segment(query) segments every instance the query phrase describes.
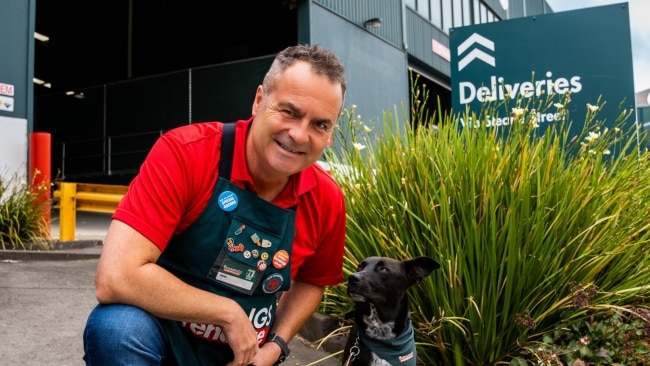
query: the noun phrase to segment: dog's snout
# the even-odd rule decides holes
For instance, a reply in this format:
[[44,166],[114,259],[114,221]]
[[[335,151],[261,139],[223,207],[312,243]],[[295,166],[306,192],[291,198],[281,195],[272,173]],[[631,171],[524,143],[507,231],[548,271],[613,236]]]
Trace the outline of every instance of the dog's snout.
[[359,277],[358,273],[354,273],[349,276],[348,282],[354,284],[358,284],[360,281],[360,275]]

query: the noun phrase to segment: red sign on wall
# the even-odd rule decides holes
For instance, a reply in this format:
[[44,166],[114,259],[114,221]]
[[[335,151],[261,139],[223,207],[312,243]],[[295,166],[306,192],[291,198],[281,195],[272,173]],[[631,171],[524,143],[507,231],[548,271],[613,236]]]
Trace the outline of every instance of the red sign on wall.
[[451,61],[450,49],[443,44],[438,41],[434,39],[432,39],[432,51],[439,56],[447,61]]
[[14,96],[14,86],[10,84],[8,84],[0,83],[0,95]]

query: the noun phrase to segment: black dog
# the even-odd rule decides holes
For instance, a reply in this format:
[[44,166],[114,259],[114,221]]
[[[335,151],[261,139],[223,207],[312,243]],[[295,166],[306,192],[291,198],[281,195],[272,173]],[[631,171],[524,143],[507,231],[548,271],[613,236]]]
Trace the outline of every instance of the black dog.
[[352,314],[354,322],[344,350],[343,366],[377,366],[416,365],[417,358],[414,339],[414,334],[410,319],[407,289],[412,285],[420,282],[434,270],[440,267],[439,263],[428,257],[422,257],[401,261],[384,257],[369,257],[359,264],[357,271],[349,276],[347,293],[356,302]]

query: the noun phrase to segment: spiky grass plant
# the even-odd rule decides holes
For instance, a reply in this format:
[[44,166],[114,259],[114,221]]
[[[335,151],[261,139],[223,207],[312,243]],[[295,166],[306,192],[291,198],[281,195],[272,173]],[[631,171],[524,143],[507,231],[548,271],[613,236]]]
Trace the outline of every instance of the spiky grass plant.
[[[352,147],[327,157],[346,196],[348,225],[344,271],[347,277],[362,259],[373,254],[403,259],[426,254],[441,262],[442,268],[409,292],[420,365],[488,365],[539,361],[539,356],[529,350],[539,348],[558,327],[574,325],[610,315],[613,310],[631,313],[644,305],[650,295],[650,222],[646,216],[650,208],[650,155],[634,148],[634,131],[618,128],[604,129],[596,114],[603,102],[590,107],[580,136],[568,136],[568,123],[558,122],[538,133],[537,113],[555,111],[567,122],[566,106],[570,102],[569,95],[489,105],[479,114],[464,113],[464,120],[480,121],[475,128],[460,128],[460,116],[423,120],[417,110],[423,100],[412,102],[412,120],[398,120],[398,110],[385,114],[382,136],[366,132],[372,128],[353,116],[355,111],[345,112],[341,145]],[[353,307],[344,283],[328,289],[322,311],[331,314],[344,314]],[[513,124],[504,128],[485,128],[485,121],[504,110],[512,112]],[[622,111],[615,125],[621,126],[630,119],[631,111]],[[413,92],[416,98],[426,98],[426,93]]]
[[42,197],[49,197],[49,188],[43,184],[31,185],[17,172],[10,174],[0,175],[0,246],[3,250],[10,249],[46,249],[50,246],[48,225],[44,211],[49,209],[49,204]]

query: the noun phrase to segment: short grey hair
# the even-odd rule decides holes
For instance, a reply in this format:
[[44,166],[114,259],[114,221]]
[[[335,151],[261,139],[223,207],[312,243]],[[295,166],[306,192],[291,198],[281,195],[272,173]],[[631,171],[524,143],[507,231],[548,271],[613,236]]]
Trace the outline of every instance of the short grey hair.
[[308,45],[299,45],[287,47],[277,55],[263,80],[264,93],[267,94],[273,91],[276,87],[276,83],[280,75],[289,67],[298,61],[303,61],[309,63],[313,72],[317,74],[325,76],[333,83],[341,86],[343,96],[345,95],[347,84],[345,76],[345,69],[342,61],[331,51],[317,44],[312,46]]

